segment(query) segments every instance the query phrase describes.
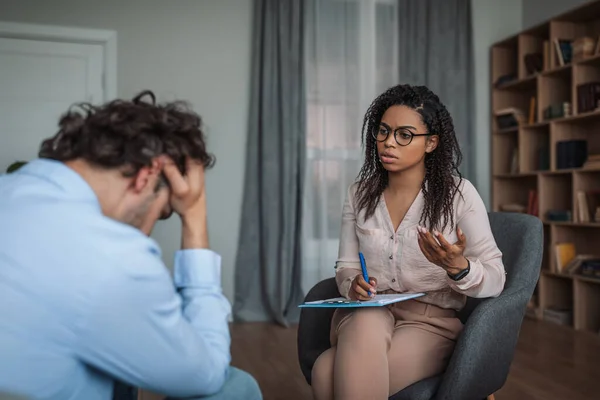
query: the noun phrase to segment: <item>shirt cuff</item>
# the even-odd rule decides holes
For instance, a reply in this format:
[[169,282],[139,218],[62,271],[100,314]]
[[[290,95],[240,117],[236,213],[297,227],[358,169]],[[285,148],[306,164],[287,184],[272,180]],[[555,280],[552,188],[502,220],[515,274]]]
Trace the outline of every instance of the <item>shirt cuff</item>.
[[212,250],[204,249],[187,249],[177,251],[175,255],[174,281],[176,288],[197,287],[211,285],[220,285],[221,281],[221,256]]
[[349,298],[349,293],[352,283],[357,275],[361,273],[361,270],[357,270],[353,268],[349,267],[341,267],[336,270],[336,281],[338,285],[338,290],[342,297]]
[[469,259],[470,266],[470,270],[468,274],[462,279],[458,281],[453,281],[448,275],[447,280],[451,286],[457,291],[465,291],[473,287],[478,285],[482,282],[484,274],[484,268],[482,264],[479,259],[475,260]]

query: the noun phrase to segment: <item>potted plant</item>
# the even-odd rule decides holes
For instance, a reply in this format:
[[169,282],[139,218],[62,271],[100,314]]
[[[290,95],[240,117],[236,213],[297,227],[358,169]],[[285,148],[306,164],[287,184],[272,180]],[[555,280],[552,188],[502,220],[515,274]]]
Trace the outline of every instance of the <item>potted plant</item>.
[[7,168],[6,173],[11,173],[16,171],[26,164],[28,163],[24,161],[18,161],[13,163]]

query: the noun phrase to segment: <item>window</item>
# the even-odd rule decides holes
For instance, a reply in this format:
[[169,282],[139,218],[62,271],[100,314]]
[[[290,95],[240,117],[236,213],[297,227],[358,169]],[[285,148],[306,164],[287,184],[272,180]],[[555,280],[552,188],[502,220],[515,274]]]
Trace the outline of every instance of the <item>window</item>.
[[361,130],[363,117],[369,105],[378,94],[397,83],[398,72],[397,7],[394,0],[315,0],[307,18],[306,56],[307,90],[307,154],[304,211],[304,271],[303,286],[306,290],[320,280],[334,275],[334,268],[338,250],[342,208],[348,187],[355,179],[362,165]]

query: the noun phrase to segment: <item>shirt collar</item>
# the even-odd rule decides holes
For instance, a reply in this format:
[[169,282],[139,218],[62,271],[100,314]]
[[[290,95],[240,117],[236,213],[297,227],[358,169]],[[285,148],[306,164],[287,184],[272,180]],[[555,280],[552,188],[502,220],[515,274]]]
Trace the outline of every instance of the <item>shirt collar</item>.
[[69,200],[88,201],[96,204],[101,211],[101,208],[97,196],[88,183],[76,172],[62,162],[54,160],[37,158],[29,162],[14,173],[15,174],[32,175],[45,180],[53,184],[57,187],[66,195]]

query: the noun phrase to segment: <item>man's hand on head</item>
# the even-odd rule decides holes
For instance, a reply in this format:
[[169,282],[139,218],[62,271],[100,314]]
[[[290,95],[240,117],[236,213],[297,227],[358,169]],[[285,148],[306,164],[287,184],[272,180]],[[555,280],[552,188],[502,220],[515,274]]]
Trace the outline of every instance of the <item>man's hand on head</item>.
[[170,189],[170,203],[174,211],[180,215],[182,222],[182,249],[201,248],[208,248],[208,236],[206,218],[206,204],[204,170],[204,166],[199,162],[188,158],[186,161],[186,174],[182,175],[174,162],[170,158],[165,158],[163,171],[169,183]]

